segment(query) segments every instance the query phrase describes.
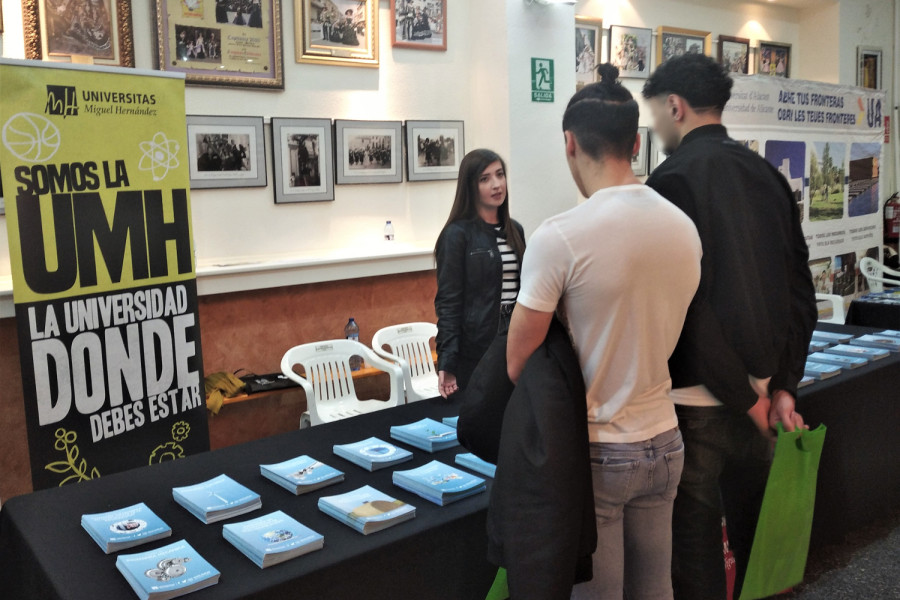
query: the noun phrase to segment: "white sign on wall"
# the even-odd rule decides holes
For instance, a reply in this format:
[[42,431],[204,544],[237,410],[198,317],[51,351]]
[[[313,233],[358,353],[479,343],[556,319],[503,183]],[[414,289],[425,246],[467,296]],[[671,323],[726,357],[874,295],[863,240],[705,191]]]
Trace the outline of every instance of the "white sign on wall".
[[782,172],[796,193],[810,254],[810,265],[817,292],[840,295],[848,300],[868,291],[867,282],[858,269],[859,260],[868,255],[880,261],[882,231],[880,173],[884,135],[884,92],[854,87],[759,76],[738,76],[723,118],[731,137],[743,141]]

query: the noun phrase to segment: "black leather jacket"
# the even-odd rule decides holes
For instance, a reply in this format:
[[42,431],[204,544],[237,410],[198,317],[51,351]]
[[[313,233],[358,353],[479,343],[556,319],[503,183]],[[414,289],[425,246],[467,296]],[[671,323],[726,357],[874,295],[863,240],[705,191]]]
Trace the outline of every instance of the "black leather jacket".
[[[457,374],[460,358],[476,361],[482,356],[496,335],[500,316],[500,302],[502,286],[502,262],[493,226],[476,217],[472,219],[457,221],[446,226],[439,237],[436,248],[437,278],[437,293],[435,298],[438,332],[436,339],[436,348],[438,356],[438,369]],[[513,219],[513,224],[524,238],[523,227]]]

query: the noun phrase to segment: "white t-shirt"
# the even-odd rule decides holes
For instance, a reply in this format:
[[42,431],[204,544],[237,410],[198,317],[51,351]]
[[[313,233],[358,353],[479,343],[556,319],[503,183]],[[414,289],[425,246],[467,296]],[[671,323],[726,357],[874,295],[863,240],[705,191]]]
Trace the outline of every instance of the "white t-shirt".
[[625,443],[644,441],[678,425],[670,395],[671,383],[667,362],[680,335],[687,309],[698,287],[700,276],[701,242],[693,222],[683,212],[647,186],[637,184],[600,190],[584,203],[545,221],[530,238],[523,260],[519,303],[533,310],[548,312],[558,310],[571,335],[585,379],[590,437],[592,442]]

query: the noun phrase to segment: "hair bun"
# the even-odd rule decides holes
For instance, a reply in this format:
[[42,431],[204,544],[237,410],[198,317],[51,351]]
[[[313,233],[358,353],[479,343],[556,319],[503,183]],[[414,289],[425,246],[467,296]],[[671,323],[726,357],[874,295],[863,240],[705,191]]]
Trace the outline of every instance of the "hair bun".
[[601,79],[600,82],[607,85],[615,85],[619,75],[619,69],[615,66],[609,63],[605,63],[595,67]]

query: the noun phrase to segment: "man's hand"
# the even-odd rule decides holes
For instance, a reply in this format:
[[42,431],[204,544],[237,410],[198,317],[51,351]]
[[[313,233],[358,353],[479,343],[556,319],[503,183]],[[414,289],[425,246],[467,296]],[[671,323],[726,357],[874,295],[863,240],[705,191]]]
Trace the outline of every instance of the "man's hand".
[[772,436],[769,428],[770,422],[771,401],[768,397],[760,396],[757,402],[747,413],[759,430],[765,436]]
[[783,390],[777,390],[773,395],[768,415],[768,426],[774,429],[779,421],[782,423],[785,431],[791,432],[797,429],[808,429],[801,415],[795,411],[795,399],[791,394]]
[[442,370],[438,372],[439,378],[439,391],[441,396],[446,399],[450,395],[458,391],[457,379],[455,374],[453,374]]

